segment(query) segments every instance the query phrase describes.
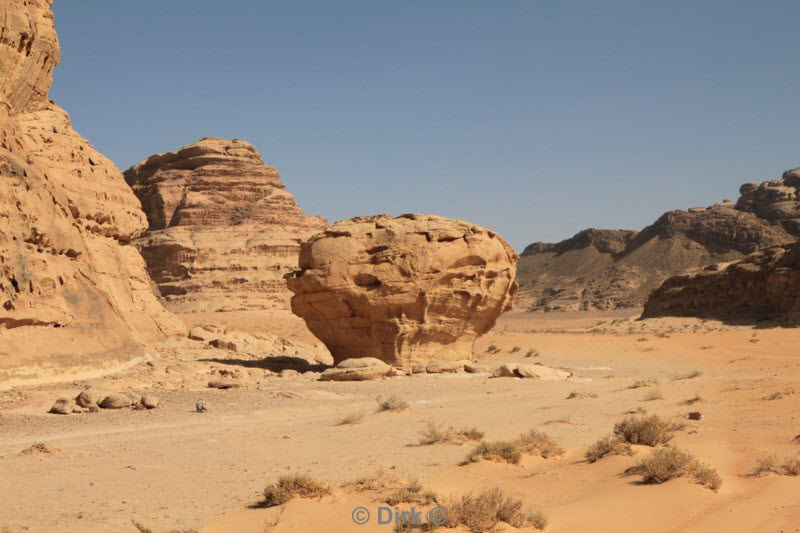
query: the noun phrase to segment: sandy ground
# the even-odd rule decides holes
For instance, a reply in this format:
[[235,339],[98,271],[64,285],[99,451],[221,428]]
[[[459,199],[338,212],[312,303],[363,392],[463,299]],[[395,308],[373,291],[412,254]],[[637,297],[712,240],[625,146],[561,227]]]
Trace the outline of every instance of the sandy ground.
[[[473,355],[490,368],[515,361],[568,369],[574,376],[566,381],[490,377],[486,374],[436,374],[401,376],[373,382],[319,382],[315,372],[280,378],[269,361],[247,360],[187,339],[157,348],[157,359],[110,377],[0,392],[0,531],[199,531],[205,533],[235,531],[391,531],[393,527],[374,523],[382,491],[360,492],[340,485],[379,470],[400,478],[415,479],[444,497],[495,487],[548,515],[548,531],[800,531],[800,477],[747,475],[760,455],[773,452],[782,457],[800,453],[798,410],[800,406],[800,330],[693,320],[663,319],[636,321],[632,311],[603,314],[505,315],[492,333],[477,342]],[[629,413],[642,409],[685,424],[672,442],[718,470],[724,481],[718,493],[682,478],[659,485],[642,485],[620,472],[652,452],[648,447],[636,447],[636,456],[611,456],[589,465],[583,458],[587,448]],[[483,461],[459,466],[473,444],[416,446],[426,423],[479,428],[488,440],[513,438],[533,428],[545,432],[565,448],[565,455],[547,459],[527,457],[518,465]],[[66,416],[46,414],[56,397],[75,395],[84,388],[97,393],[157,394],[162,406],[153,410],[111,410]],[[319,500],[296,499],[279,508],[257,508],[264,487],[285,473],[306,473],[335,486],[334,494]],[[270,318],[228,317],[228,325],[246,324],[248,329],[266,327],[313,341],[298,323],[286,317]],[[406,411],[376,413],[376,398],[399,395],[411,404]],[[222,376],[237,380],[241,388],[225,390],[208,389],[207,380]],[[362,505],[374,514],[370,524],[359,526],[352,521],[352,510]],[[342,415],[365,412],[361,424],[336,426]],[[49,444],[54,452],[20,453],[37,441]],[[572,391],[594,393],[595,397],[566,399]],[[702,421],[686,421],[688,411],[701,411]],[[205,414],[194,411],[197,400],[209,405]],[[650,386],[628,388],[638,380],[651,380]],[[674,379],[695,371],[702,373],[690,379]],[[496,345],[501,351],[487,356],[489,345]],[[689,406],[682,403],[697,396],[702,398]]]

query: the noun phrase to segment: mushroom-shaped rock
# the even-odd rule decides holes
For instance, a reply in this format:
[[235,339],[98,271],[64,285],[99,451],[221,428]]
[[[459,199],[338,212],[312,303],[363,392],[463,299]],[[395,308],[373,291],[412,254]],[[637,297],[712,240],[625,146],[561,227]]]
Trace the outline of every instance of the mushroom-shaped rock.
[[466,222],[429,215],[408,214],[397,217],[381,216],[359,217],[334,224],[301,245],[299,270],[288,277],[288,287],[293,293],[292,312],[304,319],[311,332],[325,344],[337,363],[349,358],[374,357],[396,367],[407,369],[421,363],[470,359],[472,345],[477,337],[489,331],[499,316],[510,308],[517,286],[515,279],[517,255],[503,239],[489,230]]

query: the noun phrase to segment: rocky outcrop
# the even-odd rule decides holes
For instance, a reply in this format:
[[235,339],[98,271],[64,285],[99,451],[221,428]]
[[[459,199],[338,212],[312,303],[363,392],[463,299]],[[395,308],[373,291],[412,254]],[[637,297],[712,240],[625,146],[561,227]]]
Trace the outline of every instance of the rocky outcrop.
[[724,319],[741,319],[760,320],[781,318],[795,324],[800,323],[800,241],[794,243],[769,247],[749,255],[741,261],[726,264],[712,265],[667,279],[648,299],[643,312],[643,318],[662,316],[694,316]]
[[740,197],[736,204],[736,208],[740,210],[753,213],[763,219],[781,224],[788,232],[800,238],[800,167],[784,171],[782,178],[767,180],[759,185],[753,182],[742,185],[740,189]]
[[792,241],[794,236],[776,219],[765,219],[756,212],[737,208],[743,205],[741,200],[737,204],[727,201],[705,208],[670,211],[640,232],[617,230],[586,230],[569,239],[556,244],[535,243],[525,249],[518,264],[518,277],[520,284],[519,304],[533,311],[564,311],[598,309],[602,310],[641,306],[649,293],[669,277],[690,268],[739,259],[760,248]]
[[68,114],[47,99],[52,72],[60,56],[48,0],[9,0],[0,7],[0,196],[0,384],[2,388],[25,382],[53,380],[118,368],[145,354],[142,346],[181,332],[184,327],[166,312],[153,295],[141,255],[127,243],[144,232],[147,223],[138,203],[115,166],[72,129]]
[[469,360],[474,339],[490,330],[501,313],[509,309],[516,289],[515,272],[516,255],[504,240],[489,230],[464,222],[428,215],[407,215],[392,217],[382,215],[356,218],[334,224],[302,244],[298,271],[288,279],[288,287],[294,294],[291,301],[292,310],[327,347],[337,362],[350,358],[374,357],[396,367],[411,369],[414,365],[434,360]]
[[257,150],[248,142],[236,139],[231,141],[206,138],[171,153],[154,155],[127,170],[125,178],[141,201],[147,217],[150,232],[136,243],[145,259],[149,271],[170,310],[181,313],[262,309],[278,307],[288,308],[289,295],[283,276],[296,268],[301,242],[325,227],[325,220],[320,217],[308,216],[297,206],[291,194],[286,191],[277,170],[265,166]]

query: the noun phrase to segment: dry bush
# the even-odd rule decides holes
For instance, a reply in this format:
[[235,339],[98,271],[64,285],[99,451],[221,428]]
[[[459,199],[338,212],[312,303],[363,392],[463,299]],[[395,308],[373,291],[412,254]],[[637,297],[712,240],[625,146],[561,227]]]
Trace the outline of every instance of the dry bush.
[[437,426],[434,422],[430,421],[424,430],[422,430],[419,445],[430,445],[440,443],[450,443],[461,444],[467,441],[480,441],[485,434],[476,428],[464,428],[456,431],[452,426],[445,429],[441,426]]
[[578,391],[573,391],[568,395],[566,399],[578,399],[593,398],[597,398],[598,396],[597,394],[592,392]]
[[[135,528],[141,533],[153,533],[152,529],[149,528],[137,521],[132,519],[132,523]],[[11,529],[4,527],[0,529],[0,533],[11,533]]]
[[766,401],[772,401],[780,399],[784,397],[784,392],[778,391],[768,394],[761,398]]
[[701,348],[699,349],[704,350],[712,349],[715,347],[712,345],[703,345],[699,347]]
[[629,443],[623,440],[619,436],[611,435],[600,439],[591,446],[585,453],[585,458],[589,463],[593,463],[606,456],[611,455],[633,455],[632,449]]
[[749,475],[759,477],[771,473],[787,476],[800,476],[800,455],[787,458],[781,465],[776,454],[763,454],[759,459]]
[[437,497],[435,493],[425,489],[418,480],[413,480],[397,488],[388,495],[382,498],[387,504],[393,506],[402,503],[430,504],[436,501]]
[[402,411],[410,407],[409,406],[408,402],[401,398],[397,396],[391,396],[385,399],[379,398],[377,399],[378,405],[377,412],[392,411]]
[[680,477],[692,477],[696,483],[703,485],[713,490],[717,490],[721,485],[721,479],[718,473],[712,468],[697,461],[691,454],[672,447],[655,449],[650,456],[625,471],[625,475],[642,475],[642,483],[649,484],[659,484]]
[[511,354],[519,352],[522,348],[518,346],[514,346],[510,351]]
[[307,475],[297,474],[281,476],[276,483],[271,484],[266,487],[263,492],[264,499],[261,503],[261,507],[271,507],[284,504],[295,497],[303,497],[307,498],[320,497],[332,493],[329,486]]
[[532,430],[514,440],[504,441],[482,442],[469,453],[464,463],[475,462],[481,459],[518,464],[523,454],[536,454],[546,458],[563,454],[564,450],[547,435],[536,430]]
[[495,354],[500,352],[500,349],[496,346],[498,345],[491,343],[487,348],[486,352],[490,354]]
[[643,397],[643,401],[652,401],[665,399],[661,390],[656,389],[649,392]]
[[626,388],[631,389],[633,389],[645,387],[652,385],[659,384],[658,380],[637,380],[629,386]]
[[336,426],[350,425],[354,425],[358,424],[364,420],[365,416],[365,412],[355,412],[344,416],[337,421]]
[[525,510],[521,500],[507,496],[499,488],[486,490],[477,494],[469,493],[448,501],[446,506],[448,513],[446,526],[452,528],[460,526],[474,533],[479,533],[489,531],[496,531],[499,524],[504,523],[517,528],[529,525],[538,529],[543,529],[547,524],[547,518],[541,511]]
[[385,490],[389,487],[397,485],[398,481],[396,477],[388,475],[382,469],[378,469],[374,474],[360,477],[348,482],[343,483],[342,487],[356,492],[373,491],[381,491]]
[[673,377],[674,381],[680,380],[684,380],[696,378],[702,376],[703,372],[699,370],[695,370],[686,373],[677,375]]
[[534,349],[529,349],[525,355],[526,358],[538,357],[540,354],[538,350]]
[[695,397],[680,402],[681,405],[691,405],[698,402],[702,401],[702,398],[698,395],[693,396]]
[[617,436],[624,441],[631,444],[654,446],[665,444],[672,439],[672,432],[680,429],[682,425],[671,423],[656,415],[648,416],[630,416],[615,424],[613,434]]

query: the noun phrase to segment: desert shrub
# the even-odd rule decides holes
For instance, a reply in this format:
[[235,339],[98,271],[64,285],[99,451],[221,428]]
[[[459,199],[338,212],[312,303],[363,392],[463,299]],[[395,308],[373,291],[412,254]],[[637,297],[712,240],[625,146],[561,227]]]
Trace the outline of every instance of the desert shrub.
[[780,399],[784,397],[784,393],[779,391],[777,391],[766,395],[762,398],[762,399],[766,401],[772,401]]
[[591,446],[585,453],[585,458],[589,463],[593,463],[606,456],[611,455],[633,455],[632,449],[629,443],[623,440],[619,436],[611,435],[600,439]]
[[626,388],[631,389],[633,389],[645,387],[652,385],[658,384],[658,380],[638,380],[633,383]]
[[500,523],[505,523],[514,527],[519,528],[528,525],[541,529],[546,526],[547,520],[544,514],[538,511],[524,509],[521,500],[507,496],[498,488],[486,490],[477,494],[469,493],[447,502],[448,517],[447,526],[452,527],[461,526],[473,533],[477,533],[495,530]]
[[517,346],[514,346],[510,351],[511,354],[516,353],[520,351],[521,351],[521,347]]
[[445,429],[430,421],[420,435],[419,445],[430,445],[440,443],[462,443],[468,441],[478,441],[483,437],[484,433],[474,428],[464,428],[456,431],[452,426]]
[[684,380],[691,379],[702,376],[702,371],[696,370],[685,373],[677,375],[673,377],[673,380]]
[[530,349],[526,352],[525,357],[527,358],[538,357],[540,354],[538,350],[534,349]]
[[418,480],[413,480],[397,488],[388,495],[383,498],[383,501],[392,506],[402,503],[409,503],[428,504],[436,501],[437,497],[435,493],[425,489]]
[[401,398],[397,396],[391,396],[385,399],[379,398],[377,399],[378,405],[377,412],[392,411],[402,411],[408,408],[409,406],[408,402]]
[[354,425],[358,424],[364,420],[365,416],[365,412],[355,412],[350,414],[346,415],[338,420],[336,424],[337,426],[350,425]]
[[758,460],[750,474],[753,476],[762,476],[771,473],[787,476],[800,476],[800,455],[787,458],[781,463],[776,454],[763,454]]
[[563,454],[564,450],[558,444],[545,434],[532,429],[531,431],[513,440],[506,440],[487,442],[482,442],[468,454],[465,462],[475,462],[481,459],[518,464],[523,454],[536,454],[546,458]]
[[681,405],[691,405],[698,402],[702,401],[702,399],[699,395],[695,395],[695,396],[689,399],[680,402]]
[[651,391],[646,394],[643,398],[644,401],[650,401],[661,400],[664,398],[663,394],[660,390],[656,389]]
[[597,394],[592,392],[578,391],[573,391],[568,395],[566,399],[578,399],[593,398],[597,398],[598,396]]
[[276,483],[271,484],[266,487],[263,492],[264,500],[260,503],[264,507],[271,507],[284,504],[295,497],[303,497],[307,498],[318,497],[330,494],[330,490],[329,486],[306,475],[298,474],[281,476]]
[[486,352],[490,354],[495,354],[500,352],[500,350],[497,346],[496,344],[492,343],[487,348]]
[[613,433],[627,443],[651,446],[655,446],[665,444],[672,439],[672,432],[680,429],[680,425],[668,422],[657,415],[652,415],[648,416],[630,416],[615,424]]
[[[133,525],[140,533],[153,533],[152,529],[147,527],[141,523],[135,520],[131,520]],[[0,528],[0,533],[11,533],[11,530],[8,528],[2,527],[4,528]]]
[[655,449],[650,456],[625,471],[625,475],[640,475],[644,484],[660,484],[679,477],[692,477],[696,483],[702,484],[713,490],[717,490],[721,484],[721,478],[715,470],[697,461],[691,454],[673,447]]

